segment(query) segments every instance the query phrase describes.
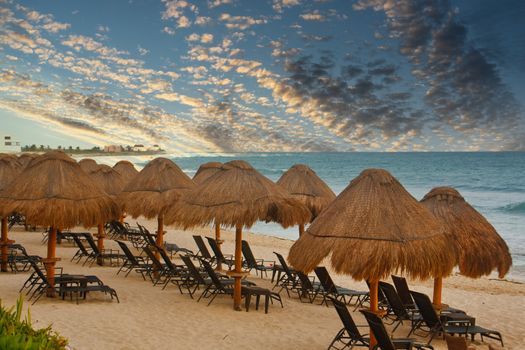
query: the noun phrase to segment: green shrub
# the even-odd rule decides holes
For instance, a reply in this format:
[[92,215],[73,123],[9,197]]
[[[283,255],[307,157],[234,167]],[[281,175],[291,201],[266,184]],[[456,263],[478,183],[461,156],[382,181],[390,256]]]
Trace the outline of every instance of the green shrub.
[[0,302],[0,350],[61,350],[66,349],[67,339],[60,336],[49,327],[37,330],[33,329],[31,325],[31,318],[29,310],[24,320],[21,320],[23,303],[22,296],[16,301],[16,308],[5,309]]

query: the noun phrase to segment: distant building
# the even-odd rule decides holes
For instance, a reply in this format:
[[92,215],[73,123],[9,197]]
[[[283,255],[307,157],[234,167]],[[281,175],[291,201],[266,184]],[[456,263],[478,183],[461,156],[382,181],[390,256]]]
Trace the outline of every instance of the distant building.
[[146,151],[146,149],[144,145],[142,144],[137,144],[133,146],[133,151],[136,152],[141,152]]
[[161,151],[161,149],[159,145],[156,144],[148,148],[148,151]]
[[123,147],[119,145],[106,145],[108,146],[104,146],[104,152],[110,153],[114,153],[123,152]]
[[13,140],[11,136],[3,136],[2,141],[0,145],[0,153],[16,153],[21,152],[21,149],[20,142],[16,141]]

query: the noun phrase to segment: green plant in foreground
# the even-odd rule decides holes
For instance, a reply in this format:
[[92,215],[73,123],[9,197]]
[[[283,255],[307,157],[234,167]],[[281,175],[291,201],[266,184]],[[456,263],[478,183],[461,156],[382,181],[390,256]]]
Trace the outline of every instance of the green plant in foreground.
[[21,295],[17,301],[15,307],[6,310],[0,303],[0,350],[61,350],[66,349],[68,341],[51,329],[51,326],[41,329],[36,330],[31,327],[31,315],[29,309],[23,321],[21,318],[23,311],[23,299]]

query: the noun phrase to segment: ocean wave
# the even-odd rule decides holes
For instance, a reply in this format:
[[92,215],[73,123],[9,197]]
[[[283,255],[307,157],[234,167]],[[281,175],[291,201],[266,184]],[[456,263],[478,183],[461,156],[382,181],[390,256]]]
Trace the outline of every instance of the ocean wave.
[[461,185],[455,186],[459,189],[463,189],[475,191],[502,192],[508,193],[511,192],[516,192],[520,193],[525,192],[525,188],[521,187],[511,186],[512,185],[506,186],[497,186],[483,185],[479,186],[471,185],[467,185],[463,184],[465,185]]
[[525,214],[525,202],[521,202],[519,203],[515,203],[509,204],[499,208],[500,210],[508,213],[519,214]]

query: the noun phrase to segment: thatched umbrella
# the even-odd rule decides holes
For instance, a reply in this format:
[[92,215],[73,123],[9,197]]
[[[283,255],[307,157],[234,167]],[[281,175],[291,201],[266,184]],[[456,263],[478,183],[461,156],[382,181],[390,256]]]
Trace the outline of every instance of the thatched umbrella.
[[25,168],[31,161],[39,156],[38,154],[32,153],[22,153],[18,158],[19,163],[22,165],[22,168]]
[[[125,185],[135,178],[135,176],[140,172],[134,167],[133,163],[130,162],[126,160],[121,160],[114,165],[113,168],[121,174],[124,180],[125,184]],[[124,222],[125,214],[123,211],[122,215],[119,220],[122,224]]]
[[[24,215],[28,223],[35,225],[47,226],[51,227],[48,239],[47,259],[44,260],[51,286],[54,282],[54,267],[57,260],[55,257],[57,229],[68,228],[82,224],[87,227],[116,218],[120,214],[117,204],[84,173],[74,159],[61,152],[50,152],[35,159],[31,163],[0,195],[0,208],[3,208],[3,213],[19,212]],[[51,289],[50,294],[55,293]]]
[[259,173],[247,162],[236,160],[224,164],[220,171],[213,175],[195,189],[183,196],[177,205],[170,207],[166,213],[166,220],[168,224],[174,223],[186,228],[197,226],[204,226],[214,223],[236,228],[235,255],[235,270],[231,275],[235,278],[234,289],[234,309],[239,310],[241,298],[241,278],[246,274],[241,271],[241,253],[242,227],[250,227],[258,220],[279,222],[284,228],[306,222],[310,219],[310,212],[305,206],[291,196],[283,189]]
[[[118,194],[123,190],[125,183],[123,176],[117,171],[111,167],[107,165],[99,165],[96,169],[92,171],[88,174],[95,183],[110,196],[115,199]],[[99,223],[97,226],[97,235],[98,239],[97,242],[99,250],[104,249],[104,239],[105,235],[104,228],[104,223]],[[102,264],[102,260],[99,260],[99,264]]]
[[[312,219],[318,216],[322,210],[326,208],[336,197],[335,193],[330,188],[313,170],[306,165],[300,164],[296,164],[284,173],[276,183],[281,186],[289,192],[292,196],[300,201],[308,207],[312,214]],[[301,236],[304,231],[304,224],[299,224],[299,235]]]
[[86,174],[96,169],[97,169],[98,165],[95,160],[88,158],[84,158],[78,162],[81,168]]
[[132,181],[128,183],[118,197],[119,203],[127,209],[125,210],[135,218],[141,215],[149,219],[156,217],[158,218],[158,230],[156,240],[157,244],[162,247],[163,243],[164,225],[164,214],[167,204],[171,204],[177,201],[184,192],[194,188],[195,184],[175,163],[168,159],[160,157],[153,160],[146,165]]
[[[22,170],[22,166],[16,157],[8,154],[0,154],[0,192],[8,186]],[[1,240],[0,244],[1,248],[1,259],[0,270],[3,272],[7,271],[7,263],[8,245],[13,242],[8,239],[8,215],[11,213],[5,213],[1,218]]]
[[223,164],[219,162],[209,162],[201,165],[193,177],[193,180],[195,184],[199,185],[216,173],[221,170]]
[[378,281],[394,273],[403,273],[415,278],[425,279],[449,274],[453,268],[455,255],[441,225],[429,211],[406,191],[402,185],[387,170],[377,169],[367,169],[354,179],[314,221],[301,237],[291,247],[288,258],[294,268],[306,272],[313,270],[324,258],[331,254],[331,264],[336,272],[350,275],[357,280],[368,280],[370,284],[370,307],[373,312],[378,312]]
[[[473,278],[478,278],[484,275],[488,275],[494,270],[498,270],[499,278],[503,278],[509,270],[512,264],[512,260],[508,246],[492,225],[462,197],[458,191],[450,187],[436,187],[424,196],[421,202],[426,207],[442,222],[446,229],[446,233],[455,244],[458,253],[457,262],[461,274]],[[441,303],[442,279],[440,275],[434,281],[434,304],[439,307]]]
[[128,183],[139,173],[132,163],[126,160],[121,160],[114,165],[113,168],[121,174],[126,184]]
[[[223,164],[219,162],[209,162],[201,165],[193,177],[193,180],[196,185],[200,185],[210,177],[216,173],[221,170]],[[223,240],[221,240],[221,234],[220,223],[214,223],[215,233],[215,239],[217,244],[220,251],[222,246]],[[223,265],[219,262],[216,269],[221,270]]]

